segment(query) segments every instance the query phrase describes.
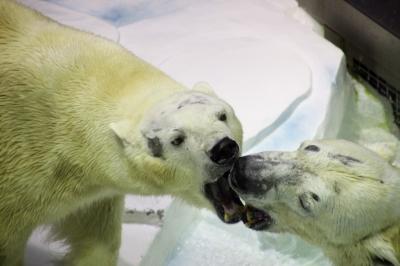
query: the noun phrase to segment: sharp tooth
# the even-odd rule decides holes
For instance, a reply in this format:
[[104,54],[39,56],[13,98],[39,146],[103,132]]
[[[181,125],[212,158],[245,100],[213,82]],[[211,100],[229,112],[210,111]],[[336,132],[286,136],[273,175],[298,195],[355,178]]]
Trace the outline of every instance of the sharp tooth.
[[246,213],[246,217],[249,224],[250,223],[252,222],[252,214],[251,213],[247,211]]
[[225,222],[229,222],[230,220],[230,218],[228,214],[226,212],[224,215],[224,220]]

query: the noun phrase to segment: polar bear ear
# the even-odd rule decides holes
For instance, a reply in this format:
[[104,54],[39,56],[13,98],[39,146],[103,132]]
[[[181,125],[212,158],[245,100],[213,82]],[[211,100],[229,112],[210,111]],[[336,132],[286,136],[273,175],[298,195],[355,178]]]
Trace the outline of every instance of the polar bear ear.
[[128,146],[126,145],[132,144],[130,136],[131,132],[132,134],[131,130],[132,126],[130,121],[128,120],[122,120],[122,121],[111,123],[110,122],[109,126],[116,136],[121,142],[123,145],[124,146]]
[[193,86],[193,90],[196,91],[200,92],[213,96],[217,96],[214,91],[211,87],[207,82],[198,82]]

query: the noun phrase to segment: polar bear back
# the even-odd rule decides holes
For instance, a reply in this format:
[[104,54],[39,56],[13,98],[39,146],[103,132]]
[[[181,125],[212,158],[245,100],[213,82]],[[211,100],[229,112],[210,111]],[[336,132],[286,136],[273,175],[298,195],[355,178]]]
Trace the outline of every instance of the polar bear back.
[[[109,128],[110,122],[129,113],[134,113],[138,116],[160,100],[183,87],[158,70],[115,43],[94,35],[78,31],[61,25],[32,10],[22,7],[12,1],[0,0],[0,148],[0,177],[10,183],[6,187],[11,191],[27,184],[26,179],[34,179],[39,188],[49,181],[45,177],[54,176],[58,169],[75,169],[83,173],[88,171],[87,167],[107,171],[108,154],[112,153],[115,142]],[[103,152],[103,147],[107,147],[107,152]]]

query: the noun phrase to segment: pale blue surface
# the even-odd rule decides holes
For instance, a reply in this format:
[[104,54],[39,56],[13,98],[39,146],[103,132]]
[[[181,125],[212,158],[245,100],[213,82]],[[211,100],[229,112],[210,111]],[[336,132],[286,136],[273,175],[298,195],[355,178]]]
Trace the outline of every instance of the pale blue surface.
[[189,4],[189,1],[175,1],[172,5],[170,0],[151,0],[131,1],[127,0],[113,1],[87,1],[65,0],[49,0],[47,1],[70,9],[94,16],[107,21],[113,25],[118,27],[133,23],[144,19],[148,19],[168,14],[175,12],[184,6]]

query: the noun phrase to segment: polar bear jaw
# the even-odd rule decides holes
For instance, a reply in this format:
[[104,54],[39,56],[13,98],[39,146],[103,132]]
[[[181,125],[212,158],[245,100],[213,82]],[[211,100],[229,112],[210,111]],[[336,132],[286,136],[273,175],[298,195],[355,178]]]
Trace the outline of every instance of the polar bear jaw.
[[[365,148],[350,142],[342,140],[324,140],[320,141],[306,142],[295,152],[267,152],[240,158],[231,173],[230,180],[232,186],[246,203],[259,209],[266,211],[268,222],[264,222],[264,229],[276,232],[288,232],[296,234],[308,241],[320,246],[330,253],[348,250],[359,250],[360,245],[365,248],[365,256],[367,261],[372,259],[364,242],[379,234],[384,230],[398,224],[400,217],[398,205],[400,198],[400,173],[375,153]],[[371,247],[374,242],[368,242]]]

